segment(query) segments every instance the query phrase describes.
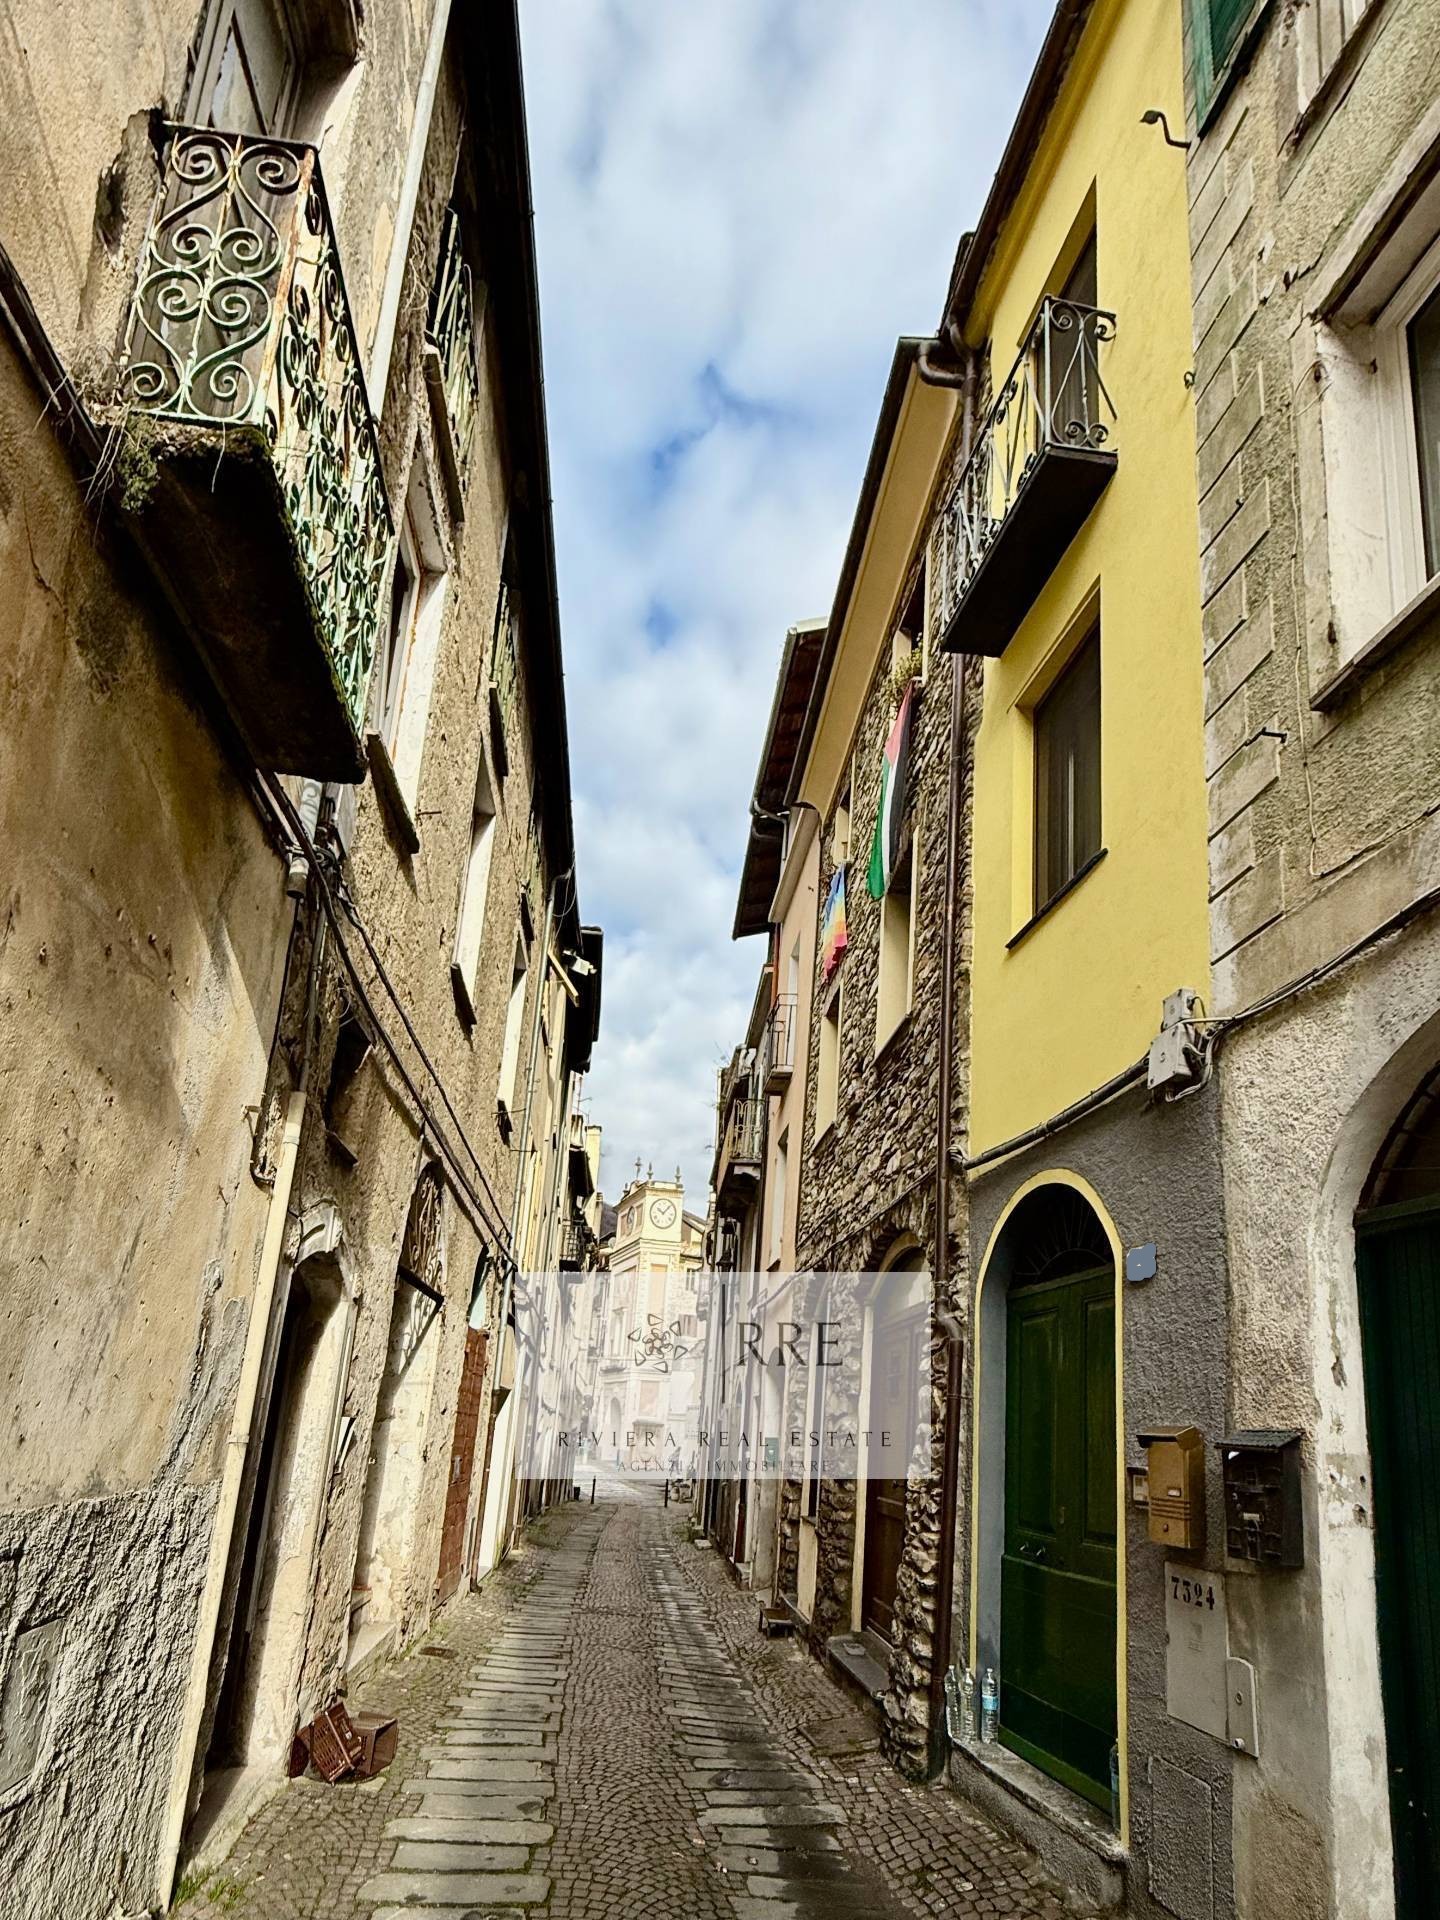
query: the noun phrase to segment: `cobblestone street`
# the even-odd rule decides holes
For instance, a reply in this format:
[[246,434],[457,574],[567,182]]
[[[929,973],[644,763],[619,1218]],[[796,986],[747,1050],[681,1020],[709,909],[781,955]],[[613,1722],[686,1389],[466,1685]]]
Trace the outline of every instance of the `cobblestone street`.
[[254,1818],[223,1868],[182,1886],[176,1910],[195,1920],[396,1920],[401,1913],[551,1915],[560,1920],[641,1920],[645,1916],[713,1916],[715,1920],[859,1920],[898,1914],[1058,1916],[1064,1911],[1033,1860],[945,1789],[907,1786],[877,1754],[869,1726],[793,1643],[759,1638],[753,1597],[736,1590],[716,1556],[688,1545],[685,1509],[664,1510],[657,1494],[620,1491],[608,1501],[558,1510],[531,1530],[524,1548],[417,1651],[366,1686],[361,1703],[400,1715],[401,1749],[388,1774],[370,1783],[329,1788],[309,1778],[276,1797]]

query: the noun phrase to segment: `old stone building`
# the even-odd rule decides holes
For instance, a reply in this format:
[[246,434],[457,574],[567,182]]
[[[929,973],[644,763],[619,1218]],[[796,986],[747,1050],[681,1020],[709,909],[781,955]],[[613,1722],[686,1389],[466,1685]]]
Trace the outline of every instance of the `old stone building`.
[[[784,1325],[812,1329],[833,1313],[844,1355],[825,1398],[815,1400],[815,1369],[735,1365],[730,1423],[753,1450],[731,1495],[711,1499],[729,1534],[720,1543],[786,1608],[810,1647],[878,1705],[896,1759],[916,1772],[928,1769],[945,1658],[939,1473],[869,1472],[826,1473],[807,1435],[819,1426],[863,1432],[867,1397],[890,1348],[923,1346],[933,1397],[913,1411],[928,1446],[944,1449],[951,1344],[946,1315],[931,1316],[913,1278],[934,1269],[948,1301],[952,1242],[936,1248],[937,1194],[943,1192],[953,1234],[963,1194],[948,1172],[949,1146],[964,1119],[964,1092],[940,1036],[963,1002],[962,810],[950,770],[962,763],[971,677],[932,646],[930,531],[935,487],[957,410],[958,382],[927,383],[923,343],[904,340],[898,348],[833,611],[824,627],[798,627],[788,636],[756,789],[736,933],[771,933],[752,1029],[723,1090],[716,1205],[738,1224],[728,1265],[743,1290],[730,1307],[731,1325],[755,1322],[771,1355]],[[907,736],[904,765],[893,780],[893,856],[873,891],[868,883],[888,750],[899,725]],[[737,1179],[733,1119],[754,1101],[753,1185]],[[824,1275],[881,1276],[844,1285],[827,1307]],[[720,1352],[719,1285],[712,1287],[708,1334]]]
[[0,997],[10,1183],[3,1230],[6,1465],[0,1478],[0,1851],[16,1911],[71,1920],[164,1905],[179,1857],[214,1854],[259,1796],[282,1786],[294,1731],[503,1552],[517,1515],[513,1274],[556,1257],[571,1203],[571,1100],[598,1027],[601,938],[578,920],[518,31],[513,7],[374,9],[237,0],[116,11],[72,41],[47,9],[9,0],[0,83],[0,607],[5,632],[3,838],[10,851]]
[[1294,1467],[1274,1478],[1293,1520],[1289,1550],[1233,1541],[1227,1586],[1231,1653],[1255,1667],[1262,1719],[1259,1755],[1236,1762],[1231,1817],[1216,1822],[1216,1850],[1233,1853],[1236,1912],[1279,1919],[1423,1913],[1434,1896],[1440,1811],[1432,1575],[1438,1350],[1430,1306],[1438,1268],[1433,1106],[1440,954],[1433,914],[1437,868],[1437,444],[1436,288],[1440,283],[1440,10],[1428,0],[1373,0],[1340,6],[1214,5],[1191,8],[1189,173],[1210,847],[1212,996],[1223,1159],[1229,1338],[1225,1415],[1231,1430],[1271,1429]]

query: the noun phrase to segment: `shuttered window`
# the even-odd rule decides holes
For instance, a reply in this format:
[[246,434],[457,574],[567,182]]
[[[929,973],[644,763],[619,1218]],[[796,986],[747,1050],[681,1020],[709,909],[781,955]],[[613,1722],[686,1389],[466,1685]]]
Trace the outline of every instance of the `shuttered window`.
[[1218,70],[1232,49],[1253,4],[1253,0],[1204,0],[1209,14],[1212,70]]
[[1039,912],[1064,890],[1100,851],[1100,638],[1098,629],[1089,636],[1034,713],[1035,816],[1035,863],[1034,910]]

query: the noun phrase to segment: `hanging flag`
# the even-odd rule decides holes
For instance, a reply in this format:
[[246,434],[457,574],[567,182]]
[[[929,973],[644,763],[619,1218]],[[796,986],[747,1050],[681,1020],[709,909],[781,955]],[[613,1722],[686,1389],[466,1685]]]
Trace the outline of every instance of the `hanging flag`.
[[902,850],[902,830],[906,809],[911,737],[911,724],[915,687],[913,680],[905,691],[884,749],[879,804],[867,878],[867,888],[872,899],[881,900],[887,892]]
[[832,878],[822,923],[822,976],[827,981],[832,977],[848,946],[848,934],[846,922],[846,869],[843,864],[838,866]]

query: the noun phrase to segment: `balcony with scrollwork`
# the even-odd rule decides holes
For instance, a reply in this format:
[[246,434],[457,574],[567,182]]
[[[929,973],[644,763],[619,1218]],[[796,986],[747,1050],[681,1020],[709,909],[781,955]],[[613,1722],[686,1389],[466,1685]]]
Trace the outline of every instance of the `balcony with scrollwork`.
[[441,459],[452,509],[458,519],[463,517],[470,443],[479,406],[480,388],[474,275],[464,251],[462,226],[456,209],[447,209],[442,236],[440,260],[427,324],[424,362]]
[[1031,332],[975,434],[969,457],[940,515],[941,645],[949,651],[997,656],[1003,652],[1116,472],[1115,413],[1101,370],[1102,351],[1115,336],[1115,315],[1054,297],[1046,299]]
[[124,434],[154,455],[155,489],[144,511],[146,532],[246,745],[263,768],[352,781],[365,771],[362,740],[372,666],[380,639],[395,532],[358,346],[316,150],[299,143],[176,125],[169,130],[162,181],[144,242],[125,337],[120,386]]

